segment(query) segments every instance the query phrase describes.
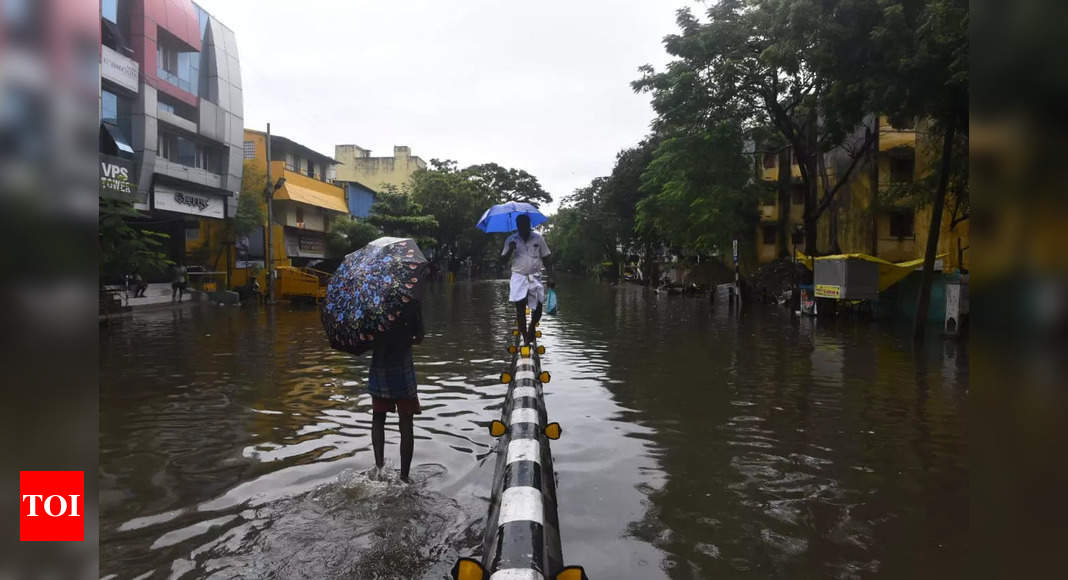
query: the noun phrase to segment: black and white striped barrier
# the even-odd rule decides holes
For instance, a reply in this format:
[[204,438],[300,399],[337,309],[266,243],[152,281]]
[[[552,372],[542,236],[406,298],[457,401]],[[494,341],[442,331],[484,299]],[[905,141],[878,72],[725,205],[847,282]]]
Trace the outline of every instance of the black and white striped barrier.
[[555,476],[549,442],[561,436],[561,425],[547,420],[542,388],[551,378],[548,372],[541,369],[539,356],[546,350],[534,341],[534,345],[521,347],[514,343],[508,349],[512,356],[510,371],[502,374],[501,381],[509,386],[501,419],[491,422],[490,435],[499,438],[498,457],[489,514],[483,547],[484,563],[470,558],[460,558],[453,570],[453,580],[588,580],[581,566],[563,566],[558,517]]

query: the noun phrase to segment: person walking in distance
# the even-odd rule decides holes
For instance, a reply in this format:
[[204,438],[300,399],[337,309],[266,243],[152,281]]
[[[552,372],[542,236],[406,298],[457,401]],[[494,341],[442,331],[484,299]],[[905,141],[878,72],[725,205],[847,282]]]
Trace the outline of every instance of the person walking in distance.
[[172,303],[176,301],[181,303],[184,292],[187,286],[187,270],[183,263],[179,261],[174,268],[174,276],[172,282]]
[[[504,260],[511,259],[511,270],[509,300],[515,305],[517,326],[525,344],[529,345],[534,337],[535,327],[540,319],[545,298],[545,289],[540,280],[540,272],[544,266],[551,267],[551,253],[543,237],[538,233],[531,230],[530,219],[528,215],[519,215],[515,221],[518,230],[507,238],[501,255]],[[532,317],[529,328],[526,324],[526,309],[529,305],[532,312]]]

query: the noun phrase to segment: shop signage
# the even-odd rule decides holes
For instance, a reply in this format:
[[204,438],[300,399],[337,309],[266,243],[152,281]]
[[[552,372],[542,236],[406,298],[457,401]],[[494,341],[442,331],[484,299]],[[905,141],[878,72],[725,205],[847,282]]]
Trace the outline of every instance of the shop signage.
[[815,287],[815,297],[839,299],[841,298],[841,286],[833,285],[817,284]]
[[139,67],[137,62],[120,54],[106,46],[101,46],[101,76],[133,92],[138,92],[139,86],[138,80],[139,74]]
[[158,209],[199,216],[221,219],[225,218],[225,203],[222,197],[216,195],[190,192],[157,185],[154,190],[154,207]]
[[100,196],[125,199],[130,200],[137,189],[137,185],[134,181],[135,174],[133,161],[113,156],[101,154],[99,160],[99,177],[100,181],[99,192]]
[[324,238],[319,235],[309,234],[301,232],[298,239],[299,249],[302,255],[323,255],[325,250]]

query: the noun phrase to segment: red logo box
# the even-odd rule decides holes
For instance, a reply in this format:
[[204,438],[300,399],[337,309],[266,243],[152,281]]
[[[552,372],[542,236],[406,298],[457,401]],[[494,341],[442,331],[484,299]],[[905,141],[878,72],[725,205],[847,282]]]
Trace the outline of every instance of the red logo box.
[[20,501],[20,541],[84,541],[84,471],[20,471],[19,497]]

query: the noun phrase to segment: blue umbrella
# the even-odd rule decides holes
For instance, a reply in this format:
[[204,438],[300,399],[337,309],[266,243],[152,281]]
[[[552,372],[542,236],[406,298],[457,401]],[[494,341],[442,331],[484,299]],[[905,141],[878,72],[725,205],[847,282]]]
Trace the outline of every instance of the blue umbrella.
[[477,225],[478,228],[487,233],[508,232],[517,231],[515,220],[519,215],[529,215],[531,227],[544,223],[549,219],[530,203],[510,201],[505,203],[494,205],[483,214]]

